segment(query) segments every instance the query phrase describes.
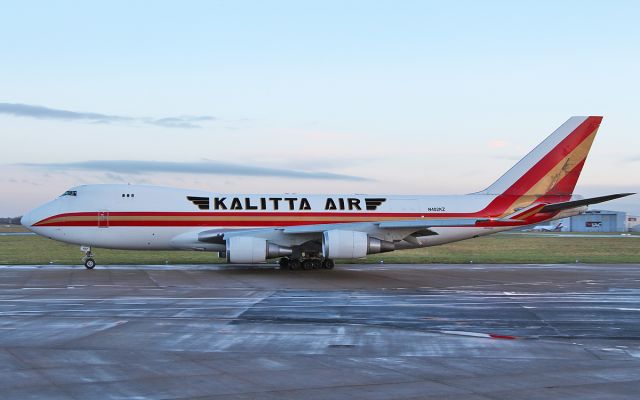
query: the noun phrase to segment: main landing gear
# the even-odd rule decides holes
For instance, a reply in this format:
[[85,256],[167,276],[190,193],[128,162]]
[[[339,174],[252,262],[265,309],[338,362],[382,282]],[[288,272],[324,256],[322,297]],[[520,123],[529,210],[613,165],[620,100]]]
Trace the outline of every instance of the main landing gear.
[[88,269],[92,269],[95,267],[96,263],[93,257],[94,257],[93,253],[91,251],[91,247],[85,246],[81,246],[81,251],[85,253],[85,255],[82,259],[84,266]]
[[330,259],[318,258],[302,258],[304,259],[284,257],[279,260],[280,268],[284,270],[298,270],[302,269],[306,270],[319,269],[333,269],[335,265],[334,261]]

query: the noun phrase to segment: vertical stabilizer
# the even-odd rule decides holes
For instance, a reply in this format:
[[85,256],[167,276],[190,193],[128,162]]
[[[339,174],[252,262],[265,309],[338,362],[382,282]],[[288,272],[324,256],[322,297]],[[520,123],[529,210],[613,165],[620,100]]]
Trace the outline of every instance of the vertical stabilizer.
[[572,194],[595,136],[602,120],[602,116],[575,116],[570,118],[541,143],[490,186],[478,194],[487,194],[519,196],[568,196]]

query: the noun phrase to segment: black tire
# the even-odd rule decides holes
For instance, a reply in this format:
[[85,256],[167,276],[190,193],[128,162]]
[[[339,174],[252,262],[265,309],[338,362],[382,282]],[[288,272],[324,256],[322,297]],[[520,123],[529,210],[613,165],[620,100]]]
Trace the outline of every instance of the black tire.
[[290,259],[289,262],[289,269],[292,270],[299,270],[301,266],[301,264],[299,260],[295,259]]
[[323,268],[322,261],[319,259],[313,259],[312,261],[313,265],[313,269],[319,269]]
[[323,260],[322,264],[325,269],[333,269],[335,265],[334,261],[330,259],[327,259]]
[[289,269],[290,260],[286,257],[282,257],[279,261],[279,265],[281,270]]
[[84,264],[87,269],[92,269],[94,268],[96,264],[94,259],[90,258],[86,260],[85,260]]
[[313,261],[314,260],[307,259],[303,261],[302,262],[302,266],[304,270],[310,270],[314,268]]

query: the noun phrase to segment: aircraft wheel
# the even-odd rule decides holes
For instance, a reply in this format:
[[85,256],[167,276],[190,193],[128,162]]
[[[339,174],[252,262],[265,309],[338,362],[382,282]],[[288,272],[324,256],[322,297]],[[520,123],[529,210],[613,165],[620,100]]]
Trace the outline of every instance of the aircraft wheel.
[[313,260],[307,259],[302,262],[302,266],[304,270],[309,270],[313,269],[314,265],[313,264]]
[[289,258],[285,257],[282,257],[279,261],[280,270],[281,269],[288,269],[289,267],[290,262]]
[[301,264],[299,260],[295,259],[290,259],[288,265],[290,270],[296,270],[300,269]]
[[92,269],[94,268],[96,264],[94,260],[95,259],[89,258],[86,260],[85,260],[84,264],[87,269]]
[[325,269],[333,269],[335,265],[334,261],[330,259],[327,259],[323,260],[322,264]]

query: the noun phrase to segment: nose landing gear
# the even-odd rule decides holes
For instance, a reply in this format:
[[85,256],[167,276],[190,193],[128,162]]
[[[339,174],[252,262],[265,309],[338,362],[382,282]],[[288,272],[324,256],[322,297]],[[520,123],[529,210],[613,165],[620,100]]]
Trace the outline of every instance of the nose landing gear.
[[95,267],[96,263],[93,257],[94,257],[93,253],[91,251],[91,247],[85,246],[81,246],[81,250],[85,255],[82,259],[84,266],[88,269],[92,269]]
[[87,269],[92,269],[94,268],[96,264],[94,260],[95,259],[89,258],[84,261],[84,264]]

